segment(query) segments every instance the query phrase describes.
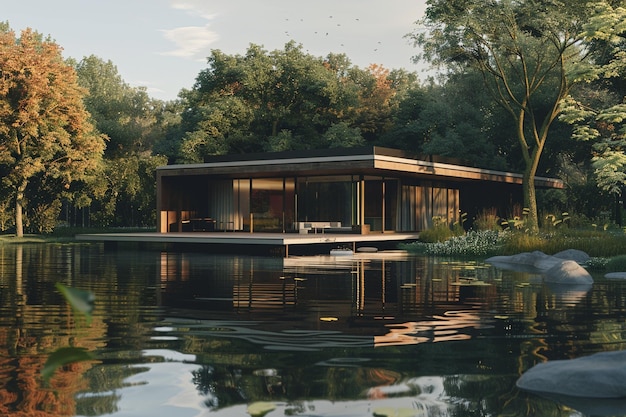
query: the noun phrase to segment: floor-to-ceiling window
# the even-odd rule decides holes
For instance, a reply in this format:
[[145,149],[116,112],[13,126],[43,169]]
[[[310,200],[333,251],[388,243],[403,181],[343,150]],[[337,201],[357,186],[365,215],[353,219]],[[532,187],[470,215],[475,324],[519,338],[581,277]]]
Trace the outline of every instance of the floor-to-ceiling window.
[[356,183],[351,176],[328,176],[324,177],[301,177],[297,179],[297,222],[313,221],[340,222],[342,226],[349,227],[357,223],[358,203]]
[[254,232],[282,232],[283,228],[285,211],[284,178],[253,178],[250,193],[250,199],[251,227]]

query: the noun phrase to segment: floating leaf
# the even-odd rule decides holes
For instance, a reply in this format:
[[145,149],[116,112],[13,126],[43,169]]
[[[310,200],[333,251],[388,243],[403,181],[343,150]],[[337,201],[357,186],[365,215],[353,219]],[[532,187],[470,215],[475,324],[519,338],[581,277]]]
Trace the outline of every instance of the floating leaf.
[[42,378],[47,382],[52,376],[57,369],[68,364],[77,362],[93,360],[94,356],[84,348],[68,347],[64,347],[58,349],[51,354],[49,356],[41,372]]
[[87,319],[88,324],[91,322],[92,312],[94,308],[95,295],[90,291],[69,287],[60,283],[56,283],[56,288],[62,294],[72,307],[76,311],[83,313]]
[[261,417],[268,413],[272,411],[276,408],[276,404],[269,402],[254,402],[248,406],[247,411],[252,417]]

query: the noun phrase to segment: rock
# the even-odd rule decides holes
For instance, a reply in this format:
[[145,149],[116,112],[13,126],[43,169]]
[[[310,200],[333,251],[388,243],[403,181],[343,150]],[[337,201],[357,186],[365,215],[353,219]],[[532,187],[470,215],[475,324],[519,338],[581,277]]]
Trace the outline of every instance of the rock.
[[593,355],[569,360],[556,360],[538,364],[531,368],[518,379],[516,383],[517,387],[524,390],[540,393],[565,395],[573,397],[596,398],[626,398],[626,351],[617,351],[597,353]]
[[608,279],[626,279],[626,272],[611,272],[605,274],[604,277]]
[[542,257],[537,257],[533,265],[536,268],[540,271],[546,271],[552,268],[557,265],[561,264],[565,260],[552,256],[546,255]]
[[581,251],[570,249],[560,252],[554,256],[548,255],[540,251],[526,252],[510,256],[496,256],[488,258],[485,262],[489,263],[499,268],[520,271],[539,273],[544,274],[544,282],[548,283],[565,284],[569,285],[592,284],[594,279],[591,276],[577,261],[588,261],[588,255]]
[[515,255],[505,256],[494,256],[487,259],[484,261],[502,269],[529,272],[539,272],[535,266],[535,263],[550,256],[540,251],[534,251],[532,252],[523,252]]
[[563,259],[576,261],[577,263],[582,264],[586,263],[591,258],[588,254],[580,250],[572,249],[568,249],[557,253],[552,256]]
[[548,269],[545,273],[544,278],[544,282],[548,283],[565,284],[572,285],[589,284],[593,284],[593,279],[589,272],[581,266],[576,261],[570,260],[562,260],[561,262]]

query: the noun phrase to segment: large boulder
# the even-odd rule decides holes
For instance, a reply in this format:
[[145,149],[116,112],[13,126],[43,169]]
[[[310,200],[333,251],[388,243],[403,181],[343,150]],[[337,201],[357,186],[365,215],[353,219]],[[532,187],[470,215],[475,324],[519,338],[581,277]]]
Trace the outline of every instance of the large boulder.
[[555,255],[548,255],[540,251],[526,252],[509,256],[496,256],[488,258],[485,262],[489,263],[501,269],[508,269],[513,270],[544,274],[544,282],[551,283],[572,285],[589,284],[593,283],[593,277],[579,264],[585,262],[590,258],[587,254],[578,250],[570,249],[558,253]]
[[531,252],[524,252],[513,255],[508,255],[494,256],[487,259],[486,262],[490,263],[494,262],[515,264],[532,265],[536,262],[537,259],[549,256],[544,253],[540,251],[535,251]]
[[598,353],[593,355],[569,360],[556,360],[538,364],[531,368],[518,379],[516,385],[521,389],[538,393],[563,395],[574,397],[597,398],[626,398],[626,351],[616,351]]
[[574,261],[570,260],[562,260],[544,272],[544,282],[548,283],[557,284],[577,285],[586,284],[593,284],[593,279],[587,270]]
[[580,250],[574,249],[568,249],[557,253],[553,255],[554,257],[567,260],[571,260],[575,261],[580,264],[583,264],[589,261],[590,257],[586,252]]
[[523,252],[518,254],[506,256],[506,255],[490,257],[484,261],[502,269],[529,272],[541,272],[535,265],[548,258],[550,258],[550,256],[540,251],[534,251],[532,252]]
[[562,263],[564,260],[561,258],[544,254],[544,256],[537,257],[533,265],[536,269],[542,272],[550,269]]
[[581,264],[583,264],[589,260],[589,255],[582,251],[574,249],[569,249],[557,253],[554,255],[548,255],[541,251],[523,252],[518,254],[507,256],[495,256],[488,258],[485,262],[493,264],[506,264],[531,266],[541,270],[546,270],[563,260],[571,260]]

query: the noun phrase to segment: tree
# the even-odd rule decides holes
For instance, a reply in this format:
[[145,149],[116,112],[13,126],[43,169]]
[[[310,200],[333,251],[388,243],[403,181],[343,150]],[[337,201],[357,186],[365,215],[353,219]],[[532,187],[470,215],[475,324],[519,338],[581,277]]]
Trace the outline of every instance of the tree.
[[594,154],[592,160],[598,184],[601,189],[617,197],[621,196],[626,182],[626,100],[624,100],[624,83],[626,79],[626,7],[612,7],[609,3],[599,2],[594,9],[594,14],[584,28],[584,38],[594,62],[591,84],[576,91],[564,101],[562,119],[574,126],[572,138],[592,143]]
[[63,61],[60,47],[52,41],[29,29],[23,30],[19,39],[6,23],[0,26],[0,168],[7,173],[2,180],[12,191],[12,197],[15,202],[15,221],[16,233],[19,238],[24,235],[23,213],[26,202],[25,196],[32,179],[40,175],[60,184],[67,191],[74,182],[85,178],[93,172],[102,156],[105,146],[103,138],[95,132],[83,103],[84,90],[77,84],[77,76],[72,66]]
[[394,112],[394,126],[383,139],[390,146],[414,151],[427,155],[437,155],[460,160],[462,164],[486,168],[504,170],[508,169],[506,158],[510,148],[509,138],[495,131],[501,126],[495,124],[502,116],[490,96],[483,90],[476,90],[476,85],[482,84],[482,77],[474,71],[462,74],[454,74],[441,85],[433,83],[413,90],[400,104],[398,111]]
[[163,106],[159,100],[151,99],[144,87],[132,87],[123,81],[115,65],[110,61],[104,61],[96,56],[92,55],[82,59],[76,66],[76,71],[78,75],[78,83],[88,91],[88,95],[84,99],[86,107],[93,119],[95,125],[99,131],[107,135],[108,140],[105,157],[112,158],[144,151],[151,149],[153,144],[163,135],[157,123],[157,117]]
[[537,174],[540,160],[548,139],[549,130],[560,111],[560,103],[569,93],[573,85],[582,81],[589,70],[585,65],[585,56],[578,46],[582,40],[581,31],[587,15],[587,2],[575,0],[553,0],[547,1],[525,0],[460,0],[452,2],[445,0],[431,0],[421,25],[426,28],[410,35],[416,44],[422,47],[424,52],[421,57],[436,64],[445,64],[451,72],[462,71],[469,67],[482,72],[485,86],[495,99],[509,114],[515,124],[515,133],[524,162],[523,185],[524,204],[529,211],[528,226],[531,231],[538,231],[538,217],[534,178]]
[[113,63],[92,55],[82,59],[76,66],[79,84],[87,89],[89,94],[85,99],[86,108],[92,116],[96,128],[108,137],[108,144],[98,179],[86,185],[96,197],[96,201],[75,200],[75,202],[85,202],[90,209],[90,216],[98,225],[137,226],[145,226],[155,223],[156,189],[155,172],[156,166],[167,164],[166,158],[153,154],[154,143],[163,144],[169,122],[165,120],[171,116],[170,110],[174,105],[166,105],[158,100],[150,99],[145,89],[132,87],[125,83]]
[[209,58],[209,67],[200,73],[192,90],[182,94],[188,105],[182,116],[182,126],[185,132],[180,149],[182,162],[202,162],[207,156],[222,154],[320,148],[340,145],[336,142],[345,134],[350,141],[347,145],[361,143],[354,133],[356,128],[367,144],[375,141],[391,126],[391,116],[404,92],[416,80],[416,76],[402,71],[389,71],[379,66],[372,66],[365,70],[351,65],[344,54],[329,54],[325,59],[305,53],[299,45],[289,41],[283,50],[267,51],[257,45],[251,45],[245,55],[227,55],[216,49]]

